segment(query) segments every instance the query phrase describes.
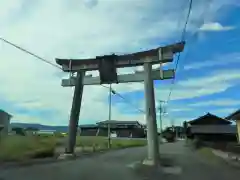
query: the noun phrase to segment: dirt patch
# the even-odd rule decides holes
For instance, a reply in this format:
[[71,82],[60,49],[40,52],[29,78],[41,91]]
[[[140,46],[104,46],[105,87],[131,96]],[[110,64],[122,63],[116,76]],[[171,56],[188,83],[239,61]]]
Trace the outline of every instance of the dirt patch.
[[169,155],[161,155],[160,161],[160,165],[158,166],[154,166],[144,165],[142,161],[135,164],[134,169],[135,173],[142,178],[148,180],[157,180],[162,179],[166,180],[171,179],[174,177],[172,176],[178,175],[182,173],[182,169],[176,165],[175,158]]
[[161,155],[160,160],[160,165],[163,167],[171,167],[175,166],[176,162],[175,163],[174,157],[173,157],[169,155]]
[[166,176],[161,169],[162,168],[149,166],[147,165],[143,165],[142,162],[139,162],[139,163],[135,165],[134,172],[136,175],[143,179],[148,180],[148,179],[150,180],[165,179],[165,175]]

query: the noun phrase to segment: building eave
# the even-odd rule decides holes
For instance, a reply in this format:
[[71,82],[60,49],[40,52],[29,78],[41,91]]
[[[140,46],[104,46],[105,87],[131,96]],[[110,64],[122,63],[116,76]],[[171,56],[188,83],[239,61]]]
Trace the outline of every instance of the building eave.
[[240,120],[240,119],[236,118],[239,117],[240,117],[240,109],[237,110],[226,117],[225,119],[230,120]]

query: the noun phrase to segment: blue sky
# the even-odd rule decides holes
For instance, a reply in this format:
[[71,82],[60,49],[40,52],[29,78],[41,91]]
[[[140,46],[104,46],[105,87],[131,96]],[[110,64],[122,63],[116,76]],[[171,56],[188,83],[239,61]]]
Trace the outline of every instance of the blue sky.
[[[180,40],[181,31],[186,17],[188,0],[180,0],[166,3],[166,0],[151,1],[139,0],[119,0],[115,1],[103,0],[73,0],[69,1],[57,0],[48,1],[44,0],[31,3],[25,0],[16,0],[9,2],[5,0],[0,2],[0,36],[5,38],[53,62],[60,57],[70,58],[93,57],[100,54],[106,54],[114,52],[132,52],[174,43]],[[175,83],[170,101],[166,108],[168,113],[164,118],[164,125],[168,125],[173,121],[177,124],[181,124],[185,120],[189,120],[210,112],[223,117],[240,107],[240,96],[238,92],[240,87],[240,49],[239,45],[240,37],[240,23],[238,19],[240,11],[239,3],[235,0],[218,0],[206,1],[193,1],[193,5],[186,34],[186,45],[184,51],[181,55]],[[73,88],[61,88],[61,78],[67,77],[68,75],[8,45],[0,42],[0,56],[2,64],[0,68],[0,80],[1,84],[0,95],[0,107],[13,115],[12,122],[20,122],[39,123],[53,125],[67,125],[71,106]],[[83,101],[80,116],[80,124],[92,123],[108,119],[108,89],[98,86],[89,86],[84,88]],[[119,120],[137,120],[145,124],[145,116],[130,105],[117,96],[113,96],[112,113],[112,119]],[[142,83],[113,85],[114,89],[139,108],[144,110],[144,92]],[[155,81],[155,88],[156,106],[158,100],[166,100],[169,92],[171,80]],[[118,73],[130,73],[143,67],[121,69]],[[164,69],[173,68],[175,63],[164,64]],[[89,72],[95,76],[98,72]]]

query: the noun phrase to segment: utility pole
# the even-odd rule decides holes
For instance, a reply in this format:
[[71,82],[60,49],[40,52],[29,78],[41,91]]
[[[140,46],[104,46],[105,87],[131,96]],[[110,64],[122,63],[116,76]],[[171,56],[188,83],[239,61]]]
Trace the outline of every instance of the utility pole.
[[176,135],[176,140],[178,140],[179,136],[178,129],[175,125],[174,128]]
[[[157,164],[158,148],[155,102],[153,80],[162,80],[174,78],[175,73],[174,69],[164,70],[159,73],[159,70],[152,70],[152,65],[172,62],[175,53],[183,52],[185,42],[178,43],[145,51],[122,55],[110,55],[98,56],[94,58],[88,59],[56,59],[57,64],[59,64],[64,72],[77,72],[77,77],[71,76],[67,79],[62,79],[62,87],[69,87],[76,86],[75,89],[73,101],[73,106],[69,126],[69,136],[68,153],[74,153],[74,149],[76,138],[72,138],[76,134],[75,130],[78,123],[78,118],[80,111],[81,102],[83,85],[93,85],[108,84],[119,83],[140,82],[144,81],[145,86],[147,120],[148,138],[148,158],[153,160],[155,166]],[[144,72],[132,73],[121,75],[117,75],[117,68],[132,67],[141,66],[144,65]],[[84,76],[85,72],[95,70],[99,70],[99,77],[94,77]],[[109,121],[111,118],[111,107],[109,107]],[[79,78],[78,74],[83,74],[82,79]],[[108,135],[110,130],[110,125],[108,129]],[[111,97],[109,97],[109,101],[111,101]],[[111,87],[110,92],[112,93]]]
[[111,119],[111,113],[112,99],[112,87],[110,83],[109,92],[109,114],[108,121],[109,119],[108,124],[108,147],[110,150],[111,146],[111,127],[110,123]]
[[174,119],[171,118],[171,124],[173,131],[175,134],[176,140],[178,137],[178,135],[177,128],[176,128]]
[[164,112],[165,114],[165,111],[163,109],[162,103],[165,103],[165,101],[159,100],[159,118],[160,132],[160,142],[161,144],[163,139],[162,132],[163,134],[162,120],[162,116]]

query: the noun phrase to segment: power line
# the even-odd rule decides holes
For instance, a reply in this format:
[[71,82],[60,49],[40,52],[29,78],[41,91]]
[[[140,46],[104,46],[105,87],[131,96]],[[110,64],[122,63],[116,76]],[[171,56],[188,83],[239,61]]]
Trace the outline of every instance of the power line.
[[[213,0],[209,0],[206,5],[206,7],[204,7],[204,11],[201,13],[200,17],[203,17],[203,24],[205,20],[205,19],[208,14],[206,11],[208,10],[210,5],[211,5],[212,1]],[[186,29],[182,32],[186,31],[187,24],[188,24],[187,22],[189,18],[192,7],[192,0],[191,0],[189,4],[189,8],[186,22],[184,26],[184,29]],[[173,90],[173,86],[175,82],[175,77],[172,81],[170,89],[170,91],[167,102],[171,101],[170,100],[171,95]],[[191,36],[193,39],[193,41],[197,39],[197,37],[196,39],[198,33],[200,32],[198,30],[194,32]],[[180,57],[180,53],[179,52],[177,59],[176,68],[175,66],[175,71],[176,73],[177,69],[179,62]],[[184,32],[181,37],[181,38],[185,38]],[[189,48],[188,48],[186,53],[186,57],[189,51]],[[189,38],[188,41],[189,43]],[[186,39],[185,40],[186,42]]]
[[[186,32],[187,26],[191,12],[192,8],[192,2],[194,1],[190,0],[189,3],[188,11],[185,23],[183,29],[181,36],[181,41],[184,41],[185,39]],[[169,102],[173,89],[174,84],[176,79],[176,74],[172,80],[169,94],[167,100],[167,102]],[[175,73],[177,72],[178,64],[179,66],[180,57],[181,53],[178,53],[177,60],[176,59]]]
[[[209,16],[208,12],[206,11],[210,8],[209,7],[213,1],[214,0],[209,0],[205,7],[204,6],[204,10],[201,14],[200,17],[203,17],[201,23],[202,24],[206,23],[205,22],[205,18]],[[188,47],[189,47],[189,43],[191,40],[193,44],[197,39],[197,36],[199,32],[198,28],[188,39],[187,42],[188,40]],[[190,53],[188,53],[190,50],[190,48],[188,48],[185,53],[186,54],[185,58],[186,60],[186,56]]]
[[[52,63],[49,61],[29,51],[9,41],[5,39],[0,37],[0,40],[20,50],[30,55],[35,57],[36,58],[40,60],[57,68],[61,70],[62,70],[62,68],[53,63]],[[111,93],[116,95],[118,96],[133,106],[134,105],[120,94],[113,89],[109,87],[102,85],[100,85],[106,88],[110,89]],[[146,113],[144,111],[138,108],[137,109],[138,111],[142,113]]]
[[187,26],[191,12],[192,8],[192,4],[193,0],[190,0],[189,5],[187,16],[184,26],[182,33],[181,40],[182,41],[186,40],[185,39],[186,32]]
[[[192,7],[192,0],[190,0],[189,5],[187,16],[184,26],[181,37],[181,41],[185,41],[186,32],[187,26],[189,19]],[[181,53],[178,53],[178,56],[176,61],[175,72],[177,71],[178,66],[180,58]],[[175,76],[173,80],[174,82],[175,80]]]
[[[123,96],[111,87],[111,92],[112,94],[116,95],[122,99],[127,103],[134,107],[134,108],[140,112],[145,114],[145,111],[137,107],[136,106],[136,105],[132,103],[132,102],[128,100]],[[102,85],[101,84],[102,87],[110,89],[110,87],[109,87]]]
[[55,64],[37,55],[19,46],[5,39],[0,37],[0,40],[18,49],[32,56],[33,56],[38,59],[57,68],[61,70],[62,70],[62,68]]

